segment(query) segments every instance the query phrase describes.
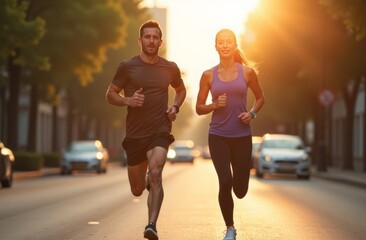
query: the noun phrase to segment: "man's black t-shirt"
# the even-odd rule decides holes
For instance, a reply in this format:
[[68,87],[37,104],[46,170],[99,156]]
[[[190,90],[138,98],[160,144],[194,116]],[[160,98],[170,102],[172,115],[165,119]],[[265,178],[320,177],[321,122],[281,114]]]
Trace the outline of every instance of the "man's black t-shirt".
[[137,138],[148,137],[159,133],[166,132],[170,133],[172,126],[171,122],[168,118],[166,112],[168,105],[168,91],[169,85],[176,87],[180,86],[182,82],[180,71],[176,64],[160,57],[158,62],[154,64],[150,64],[143,62],[139,55],[121,63],[118,67],[112,82],[124,90],[124,95],[128,97],[132,96],[138,89],[142,88],[145,99],[142,107],[128,107],[128,111],[126,123],[126,137],[131,138]]

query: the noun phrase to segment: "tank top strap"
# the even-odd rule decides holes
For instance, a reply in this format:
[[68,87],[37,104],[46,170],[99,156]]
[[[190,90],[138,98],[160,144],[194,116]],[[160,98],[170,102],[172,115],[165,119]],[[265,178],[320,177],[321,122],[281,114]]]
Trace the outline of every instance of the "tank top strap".
[[238,79],[246,79],[244,78],[243,69],[243,65],[239,63],[238,64]]

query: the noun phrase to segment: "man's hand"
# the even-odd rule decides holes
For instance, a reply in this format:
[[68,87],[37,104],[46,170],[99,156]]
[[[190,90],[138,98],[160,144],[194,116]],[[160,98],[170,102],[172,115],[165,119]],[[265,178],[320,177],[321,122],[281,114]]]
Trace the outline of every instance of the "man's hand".
[[166,112],[168,117],[170,121],[174,121],[176,118],[176,108],[172,106],[169,106]]
[[141,107],[143,105],[145,96],[142,93],[143,89],[141,88],[139,89],[131,96],[129,100],[129,104],[127,104],[131,107]]

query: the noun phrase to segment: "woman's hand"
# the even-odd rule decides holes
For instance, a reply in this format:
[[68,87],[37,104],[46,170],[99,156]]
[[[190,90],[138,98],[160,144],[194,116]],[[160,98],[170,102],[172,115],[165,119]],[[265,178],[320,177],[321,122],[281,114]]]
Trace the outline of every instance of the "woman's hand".
[[217,109],[223,107],[225,107],[227,103],[227,96],[225,92],[224,94],[220,95],[215,103],[214,108]]
[[248,112],[244,112],[242,113],[237,117],[240,118],[241,122],[248,125],[250,124],[252,117],[250,113]]

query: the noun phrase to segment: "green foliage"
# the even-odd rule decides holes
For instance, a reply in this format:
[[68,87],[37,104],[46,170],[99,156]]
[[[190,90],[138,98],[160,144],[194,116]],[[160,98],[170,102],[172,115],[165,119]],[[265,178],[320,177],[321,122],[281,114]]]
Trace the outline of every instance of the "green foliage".
[[14,165],[14,170],[23,171],[35,171],[39,170],[43,167],[44,159],[42,155],[43,154],[32,152],[15,152],[14,154],[15,158]]
[[330,14],[336,19],[340,18],[343,22],[345,26],[350,32],[354,32],[354,36],[357,41],[359,41],[366,38],[366,14],[365,16],[366,8],[366,2],[363,0],[350,0],[346,1],[342,0],[319,0],[319,3],[326,7]]
[[[3,0],[0,6],[0,58],[5,58],[8,56],[14,56],[16,49],[28,48],[39,43],[45,33],[45,21],[39,17],[29,20],[26,15],[29,4],[27,1]],[[46,68],[48,64],[47,59],[37,53],[33,53],[33,55],[21,53],[16,60],[16,64],[25,65],[31,65],[37,68]],[[37,58],[37,62],[33,60]]]
[[78,79],[81,85],[85,86],[93,80],[93,74],[102,70],[102,65],[106,60],[106,51],[110,48],[116,48],[124,45],[124,41],[126,34],[125,28],[127,19],[124,11],[119,4],[115,1],[106,0],[102,1],[89,1],[85,0],[81,1],[64,0],[59,2],[53,3],[47,11],[42,12],[41,16],[46,20],[47,24],[46,28],[47,30],[45,37],[35,50],[46,54],[50,57],[51,69],[50,74],[39,75],[59,87],[69,85],[71,80],[75,80],[74,76]]

